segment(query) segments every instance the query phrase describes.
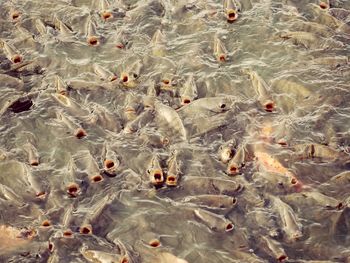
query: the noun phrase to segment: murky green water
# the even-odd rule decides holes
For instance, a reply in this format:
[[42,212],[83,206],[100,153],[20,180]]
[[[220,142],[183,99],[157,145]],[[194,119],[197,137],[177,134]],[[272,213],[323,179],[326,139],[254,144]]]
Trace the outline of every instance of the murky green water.
[[0,5],[0,135],[0,262],[176,262],[180,263],[229,262],[350,262],[350,194],[350,126],[349,87],[350,2],[345,0],[313,1],[273,1],[241,0],[240,4],[234,1],[116,0],[77,0],[45,1],[30,0],[26,1],[2,1]]

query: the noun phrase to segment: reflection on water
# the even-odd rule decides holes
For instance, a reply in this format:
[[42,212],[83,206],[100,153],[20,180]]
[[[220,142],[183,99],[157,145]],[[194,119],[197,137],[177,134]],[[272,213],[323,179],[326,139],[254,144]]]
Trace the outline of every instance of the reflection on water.
[[350,71],[349,62],[350,2],[342,0],[317,1],[199,0],[190,1],[152,0],[141,1],[133,0],[61,0],[54,3],[32,0],[28,1],[6,1],[0,4],[1,21],[0,78],[2,89],[0,96],[0,229],[0,262],[199,262],[346,262],[350,260],[349,239],[350,199],[349,195],[350,171],[349,91]]

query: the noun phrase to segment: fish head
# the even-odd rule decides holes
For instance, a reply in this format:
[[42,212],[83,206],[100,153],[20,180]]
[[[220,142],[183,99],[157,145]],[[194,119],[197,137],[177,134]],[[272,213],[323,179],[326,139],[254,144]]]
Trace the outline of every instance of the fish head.
[[225,13],[226,13],[226,17],[228,22],[231,23],[232,23],[237,20],[238,16],[238,14],[237,10],[231,9],[227,9]]
[[164,181],[164,178],[163,173],[161,169],[151,169],[150,171],[149,169],[150,180],[153,185],[158,186],[162,185]]

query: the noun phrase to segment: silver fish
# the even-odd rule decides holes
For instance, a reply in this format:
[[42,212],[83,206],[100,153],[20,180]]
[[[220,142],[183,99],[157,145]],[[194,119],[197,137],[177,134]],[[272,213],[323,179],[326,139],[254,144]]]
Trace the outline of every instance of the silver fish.
[[213,54],[217,61],[220,62],[224,62],[228,60],[228,52],[221,40],[216,36],[214,38]]
[[302,231],[302,227],[295,213],[291,207],[280,199],[279,197],[274,197],[276,196],[269,195],[269,197],[273,207],[278,213],[282,223],[282,227],[287,237],[290,241],[294,241],[301,238],[303,235]]
[[153,155],[151,159],[147,169],[147,173],[149,178],[150,183],[155,186],[159,186],[163,184],[164,182],[164,178],[163,171],[160,164],[159,159],[157,155]]
[[197,86],[192,73],[187,79],[181,91],[180,96],[182,105],[185,105],[190,103],[198,97]]
[[81,151],[80,151],[74,156],[75,164],[79,169],[86,173],[91,183],[98,183],[104,180],[100,173],[99,167],[95,159],[91,154],[89,150],[83,150]]
[[234,230],[234,226],[232,222],[226,218],[220,215],[201,209],[195,209],[194,212],[195,216],[212,230],[215,231],[224,232],[228,232]]
[[166,182],[165,182],[167,186],[177,186],[181,174],[180,165],[177,158],[178,153],[175,151],[174,151],[169,159],[167,163],[168,165],[168,169],[167,173]]
[[102,155],[104,170],[107,174],[111,175],[115,175],[116,171],[120,164],[119,158],[114,150],[112,150],[110,143],[109,144],[106,140],[104,143]]
[[208,194],[221,194],[225,195],[234,196],[243,190],[243,186],[235,181],[225,179],[206,177],[192,176],[188,176],[183,178],[181,185],[182,187],[181,189],[187,194],[191,195]]
[[23,58],[19,51],[12,45],[8,43],[3,40],[0,40],[3,50],[7,58],[8,59],[13,63],[15,64],[20,63],[23,61]]
[[187,139],[187,134],[184,126],[182,121],[179,116],[179,115],[173,108],[169,107],[158,101],[156,101],[154,105],[155,107],[155,120],[159,127],[160,132],[163,134],[167,137],[173,142],[180,141],[186,141]]

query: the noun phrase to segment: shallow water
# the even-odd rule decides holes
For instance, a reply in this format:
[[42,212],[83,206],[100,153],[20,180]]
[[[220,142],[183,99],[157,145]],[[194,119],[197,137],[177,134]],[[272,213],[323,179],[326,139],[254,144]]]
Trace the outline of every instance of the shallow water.
[[[318,1],[272,1],[242,0],[237,21],[228,24],[223,7],[223,1],[125,0],[120,1],[72,0],[50,2],[30,0],[26,1],[3,1],[0,5],[0,83],[2,90],[0,97],[0,254],[1,262],[162,262],[244,262],[350,262],[350,199],[348,190],[350,181],[350,114],[349,99],[350,1],[329,1],[330,9],[321,9]],[[230,152],[227,162],[220,160],[220,151],[227,148]],[[224,48],[216,56],[214,46],[220,40]],[[152,40],[157,29],[161,32],[159,43]],[[330,16],[342,8],[342,17]],[[106,10],[111,18],[103,19]],[[187,80],[192,76],[195,84]]]

